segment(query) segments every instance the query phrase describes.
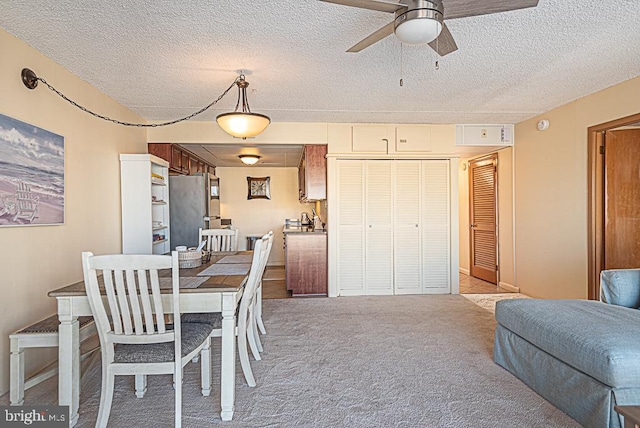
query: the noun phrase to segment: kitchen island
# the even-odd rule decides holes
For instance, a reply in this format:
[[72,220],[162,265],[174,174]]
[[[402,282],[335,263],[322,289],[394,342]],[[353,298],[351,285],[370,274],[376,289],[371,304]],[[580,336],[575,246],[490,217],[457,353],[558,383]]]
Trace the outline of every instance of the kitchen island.
[[285,226],[283,230],[285,250],[285,277],[287,290],[291,290],[292,296],[327,296],[327,235],[326,230],[317,230],[309,226]]

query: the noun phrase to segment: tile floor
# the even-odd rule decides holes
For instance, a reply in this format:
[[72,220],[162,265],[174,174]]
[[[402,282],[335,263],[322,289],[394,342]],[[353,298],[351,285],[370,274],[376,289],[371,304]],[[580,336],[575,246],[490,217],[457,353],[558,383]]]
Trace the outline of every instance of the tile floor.
[[[286,290],[284,266],[270,266],[266,268],[263,280],[263,299],[279,299],[291,297],[291,293]],[[490,283],[468,275],[460,273],[460,294],[488,294],[507,293],[510,292]]]

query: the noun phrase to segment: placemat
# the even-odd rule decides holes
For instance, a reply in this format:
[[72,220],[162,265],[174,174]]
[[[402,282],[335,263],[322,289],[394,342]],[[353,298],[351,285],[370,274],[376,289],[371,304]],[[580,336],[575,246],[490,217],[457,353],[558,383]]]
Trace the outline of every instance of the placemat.
[[[206,278],[192,277],[179,277],[180,284],[180,288],[196,288],[204,282],[206,281]],[[159,280],[159,284],[161,289],[168,289],[172,288],[172,278],[162,277]]]
[[224,257],[216,263],[223,263],[228,264],[232,263],[236,264],[241,263],[251,263],[252,261],[252,255],[230,255]]
[[244,275],[248,273],[250,269],[251,265],[249,264],[223,264],[217,263],[210,266],[203,271],[197,274],[200,276],[211,276],[234,275]]

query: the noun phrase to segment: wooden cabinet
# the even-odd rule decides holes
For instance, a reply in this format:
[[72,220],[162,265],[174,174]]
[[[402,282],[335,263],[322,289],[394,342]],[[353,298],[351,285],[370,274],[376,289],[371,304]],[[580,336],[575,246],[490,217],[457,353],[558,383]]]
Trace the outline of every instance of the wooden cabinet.
[[326,233],[303,233],[285,233],[285,276],[287,289],[291,291],[293,296],[314,295],[327,296],[327,237]]
[[299,188],[299,200],[303,202],[322,200],[326,199],[326,186],[327,181],[326,176],[327,172],[326,163],[327,145],[306,145],[303,150],[303,154],[299,166],[298,176]]
[[170,223],[169,214],[168,162],[156,156],[147,154],[120,154],[121,172],[122,240],[122,253],[127,254],[165,254],[170,252],[169,227]]
[[188,175],[198,173],[203,173],[208,172],[209,168],[215,168],[215,166],[208,164],[184,148],[179,145],[170,143],[148,143],[148,152],[169,162],[169,170],[173,173]]

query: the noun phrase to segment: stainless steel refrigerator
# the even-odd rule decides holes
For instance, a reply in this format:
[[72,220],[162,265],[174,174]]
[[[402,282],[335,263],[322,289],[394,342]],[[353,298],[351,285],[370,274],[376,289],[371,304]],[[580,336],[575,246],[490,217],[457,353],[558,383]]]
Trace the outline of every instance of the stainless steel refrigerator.
[[197,174],[186,176],[178,175],[169,177],[170,227],[170,240],[172,247],[181,246],[194,247],[198,245],[198,234],[199,228],[220,228],[220,194],[219,179],[211,174]]

